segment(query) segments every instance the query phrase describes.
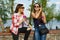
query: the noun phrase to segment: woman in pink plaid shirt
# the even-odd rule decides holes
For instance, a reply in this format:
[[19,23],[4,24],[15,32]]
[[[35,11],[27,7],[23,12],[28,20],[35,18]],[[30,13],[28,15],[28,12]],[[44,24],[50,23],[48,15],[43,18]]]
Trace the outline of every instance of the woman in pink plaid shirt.
[[[22,23],[25,21],[24,18],[25,14],[24,16],[23,10],[24,12],[24,8],[23,4],[18,4],[16,8],[15,12],[12,16],[12,24],[10,28],[12,34],[13,40],[18,40],[19,34],[20,33],[25,33],[24,40],[28,40],[29,35],[31,30],[29,30],[31,29],[27,30],[27,27],[23,27]],[[29,26],[30,26],[28,22],[26,25]]]

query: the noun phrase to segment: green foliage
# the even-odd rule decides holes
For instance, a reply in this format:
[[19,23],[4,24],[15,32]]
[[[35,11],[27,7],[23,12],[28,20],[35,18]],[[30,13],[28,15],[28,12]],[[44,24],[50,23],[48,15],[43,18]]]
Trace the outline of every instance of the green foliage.
[[47,5],[47,1],[49,0],[39,0],[37,1],[42,7],[44,11]]
[[59,21],[60,21],[60,11],[57,11],[59,12],[55,14],[55,18]]
[[0,13],[0,17],[2,18],[3,22],[5,22],[8,16],[7,15],[5,11],[7,11],[7,10],[4,5],[5,5],[4,2],[5,1],[1,1]]
[[54,14],[55,4],[52,4],[50,7],[46,7],[45,12],[46,10],[46,16],[47,22],[48,22],[54,18]]
[[13,4],[14,0],[0,0],[0,16],[2,19],[4,23],[5,23],[8,18],[9,18],[7,14],[11,14],[13,11],[13,6],[12,6],[14,3]]

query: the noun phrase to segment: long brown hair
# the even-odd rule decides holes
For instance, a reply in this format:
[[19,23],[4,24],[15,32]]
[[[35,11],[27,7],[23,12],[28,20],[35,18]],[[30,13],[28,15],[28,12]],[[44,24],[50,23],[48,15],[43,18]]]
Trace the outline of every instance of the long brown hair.
[[[41,18],[42,14],[42,12],[41,12],[38,18],[39,20]],[[39,3],[35,3],[34,5],[33,8],[35,5],[36,4],[38,4],[40,8],[41,6]],[[33,11],[35,14],[36,10],[34,8]],[[40,9],[39,8],[39,10],[40,10]]]

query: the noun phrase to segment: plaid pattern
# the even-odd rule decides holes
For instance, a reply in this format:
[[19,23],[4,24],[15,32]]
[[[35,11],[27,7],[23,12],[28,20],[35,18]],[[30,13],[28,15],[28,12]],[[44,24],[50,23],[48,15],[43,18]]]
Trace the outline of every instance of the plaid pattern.
[[11,32],[12,32],[17,35],[18,33],[18,28],[23,26],[20,25],[23,25],[18,23],[23,19],[23,14],[21,17],[18,13],[14,13],[14,15],[12,17],[12,24],[10,28]]

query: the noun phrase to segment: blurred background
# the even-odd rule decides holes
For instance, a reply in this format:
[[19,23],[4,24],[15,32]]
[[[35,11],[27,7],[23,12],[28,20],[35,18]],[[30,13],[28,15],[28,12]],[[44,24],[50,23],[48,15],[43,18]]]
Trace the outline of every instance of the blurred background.
[[[58,29],[60,29],[60,0],[0,0],[0,31],[1,31],[6,28],[10,27],[12,22],[11,17],[15,9],[16,5],[22,3],[20,4],[24,4],[25,9],[24,12],[25,16],[26,15],[29,20],[31,25],[33,26],[31,27],[34,27],[33,22],[31,21],[33,21],[30,16],[31,12],[33,9],[33,4],[35,3],[39,3],[42,7],[44,12],[45,12],[47,20],[47,24],[46,25],[49,30]],[[2,21],[1,22],[1,20],[2,20]],[[34,31],[34,28],[33,29]]]

